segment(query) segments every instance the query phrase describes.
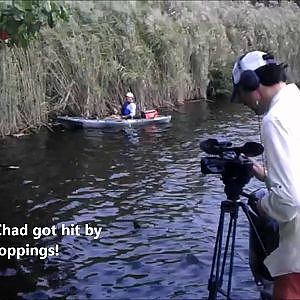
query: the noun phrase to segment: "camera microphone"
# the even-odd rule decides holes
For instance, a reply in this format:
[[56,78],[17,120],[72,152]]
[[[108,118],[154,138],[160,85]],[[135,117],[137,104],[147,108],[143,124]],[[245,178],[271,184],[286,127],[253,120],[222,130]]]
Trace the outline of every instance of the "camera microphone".
[[222,153],[227,152],[232,152],[237,153],[235,154],[239,156],[242,153],[246,155],[247,156],[252,157],[257,156],[263,153],[264,149],[264,148],[261,144],[254,142],[246,142],[243,146],[239,147],[231,147],[232,143],[230,142],[220,142],[216,139],[208,139],[206,140],[201,142],[200,144],[200,148],[205,152],[212,155],[222,155]]
[[263,153],[264,149],[264,148],[261,144],[254,142],[246,142],[243,147],[238,147],[238,149],[236,152],[238,151],[240,155],[242,153],[246,155],[247,156],[252,157],[257,156]]

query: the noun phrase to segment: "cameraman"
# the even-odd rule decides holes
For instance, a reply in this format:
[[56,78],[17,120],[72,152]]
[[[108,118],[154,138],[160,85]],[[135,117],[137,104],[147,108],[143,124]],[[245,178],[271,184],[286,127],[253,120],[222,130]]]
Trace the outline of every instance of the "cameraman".
[[234,88],[232,96],[232,102],[239,102],[249,107],[258,115],[263,115],[261,133],[262,139],[265,149],[265,168],[254,162],[253,169],[254,176],[265,182],[270,194],[256,203],[260,215],[267,215],[277,221],[279,225],[279,246],[263,261],[274,278],[274,286],[273,295],[274,299],[300,299],[300,92],[295,84],[286,84],[286,65],[277,63],[272,55],[264,52],[254,51],[241,56],[234,65],[232,73]]

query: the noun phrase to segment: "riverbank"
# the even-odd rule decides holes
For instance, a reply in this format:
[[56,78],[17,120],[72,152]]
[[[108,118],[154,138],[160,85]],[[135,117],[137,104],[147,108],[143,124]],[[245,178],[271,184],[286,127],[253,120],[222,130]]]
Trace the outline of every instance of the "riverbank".
[[150,1],[88,1],[70,2],[72,14],[70,23],[57,28],[44,30],[40,39],[31,44],[28,51],[12,48],[1,48],[0,100],[0,135],[7,135],[28,130],[34,130],[47,123],[49,116],[59,114],[70,114],[90,117],[107,115],[113,107],[119,107],[126,91],[131,90],[136,96],[138,108],[170,107],[184,100],[206,98],[208,86],[212,96],[219,94],[228,95],[231,83],[230,70],[235,57],[242,52],[254,49],[270,50],[278,57],[289,64],[290,79],[300,82],[300,65],[298,44],[300,40],[300,29],[298,25],[300,10],[296,4],[282,1],[281,6],[266,7],[260,4],[253,5],[245,1],[166,1],[162,2]]

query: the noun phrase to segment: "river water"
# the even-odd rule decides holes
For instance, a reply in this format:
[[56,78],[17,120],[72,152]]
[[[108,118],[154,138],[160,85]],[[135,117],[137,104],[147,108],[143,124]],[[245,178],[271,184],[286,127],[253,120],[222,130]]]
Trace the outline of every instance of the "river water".
[[[16,261],[11,261],[6,265],[11,272],[18,270],[17,276],[1,276],[0,280],[5,287],[4,291],[12,297],[18,295],[26,299],[200,299],[207,297],[207,284],[220,209],[220,202],[225,199],[223,185],[218,176],[201,174],[200,161],[205,154],[199,148],[199,142],[210,137],[229,140],[240,145],[247,141],[259,141],[259,124],[253,113],[238,106],[212,103],[206,104],[197,102],[189,104],[172,113],[172,123],[166,126],[154,126],[115,132],[92,130],[62,131],[49,132],[45,130],[36,135],[19,138],[7,138],[0,141],[0,163],[1,167],[0,188],[0,210],[1,222],[11,226],[21,226],[26,223],[30,227],[54,225],[58,228],[72,225],[102,227],[100,239],[94,239],[80,231],[80,235],[57,235],[33,239],[32,235],[21,237],[2,237],[2,245],[20,247],[27,243],[37,247],[49,247],[59,244],[59,255],[43,259],[25,256]],[[259,295],[248,265],[248,224],[241,212],[238,223],[232,290],[233,299],[257,299]],[[245,189],[249,191],[260,186],[253,178]]]

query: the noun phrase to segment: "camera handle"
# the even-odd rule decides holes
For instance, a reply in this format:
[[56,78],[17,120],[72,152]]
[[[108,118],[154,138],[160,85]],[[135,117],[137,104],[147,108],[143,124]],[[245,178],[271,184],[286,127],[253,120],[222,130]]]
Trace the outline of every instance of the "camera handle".
[[[214,249],[213,259],[211,268],[210,277],[208,281],[208,288],[209,294],[208,299],[213,300],[217,299],[217,294],[219,293],[226,297],[226,299],[231,299],[230,297],[234,258],[235,246],[236,231],[239,208],[241,207],[248,220],[251,227],[254,231],[262,248],[263,252],[267,253],[266,252],[264,245],[249,214],[248,208],[245,203],[239,201],[225,200],[221,202],[221,209],[216,239]],[[223,284],[223,280],[225,269],[229,248],[230,240],[231,240],[229,269],[228,276],[227,290],[222,289]],[[225,214],[229,214],[230,218],[228,228],[224,250],[222,255]],[[246,195],[244,192],[243,194],[245,197]]]

